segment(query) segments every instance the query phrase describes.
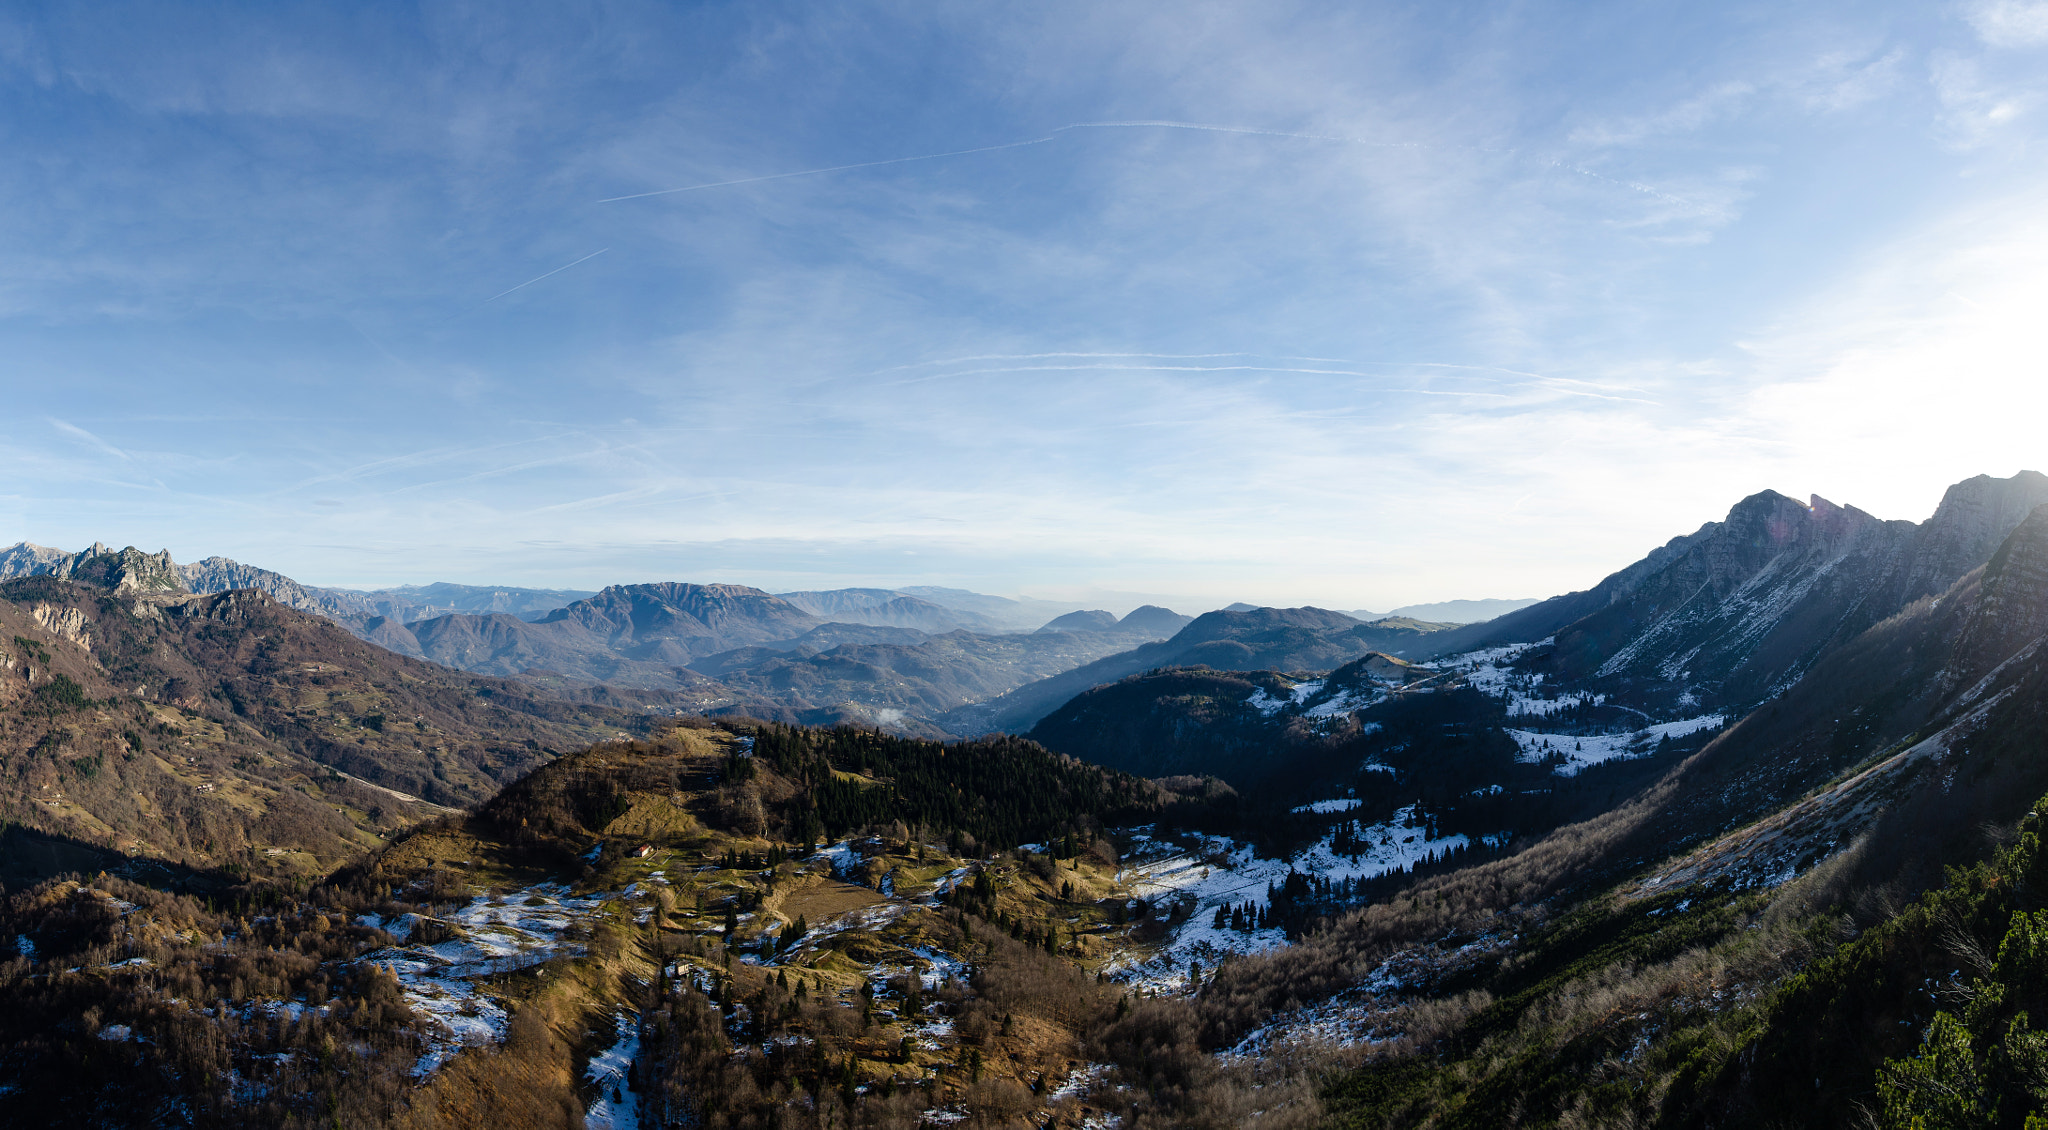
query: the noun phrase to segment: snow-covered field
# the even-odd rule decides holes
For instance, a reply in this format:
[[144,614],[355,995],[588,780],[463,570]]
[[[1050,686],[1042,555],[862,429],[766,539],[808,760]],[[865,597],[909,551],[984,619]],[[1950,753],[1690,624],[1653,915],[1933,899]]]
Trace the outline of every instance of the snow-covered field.
[[587,1130],[637,1130],[640,1124],[636,1093],[628,1088],[627,1074],[639,1052],[638,1022],[632,1014],[622,1011],[615,1016],[615,1041],[609,1048],[590,1059],[584,1078],[598,1088],[598,1094],[587,1109],[585,1123]]
[[1295,684],[1286,698],[1273,697],[1261,687],[1244,701],[1270,718],[1284,711],[1294,711],[1305,717],[1319,719],[1332,719],[1364,709],[1384,700],[1388,694],[1383,690],[1372,688],[1339,689],[1321,701],[1313,701],[1325,690],[1326,680],[1314,679]]
[[[1725,716],[1713,714],[1652,724],[1622,733],[1584,735],[1548,733],[1527,729],[1504,728],[1504,732],[1518,745],[1518,761],[1535,765],[1557,755],[1564,759],[1553,772],[1567,778],[1590,766],[1613,760],[1650,755],[1664,737],[1677,739],[1722,726]],[[1529,649],[1553,642],[1550,638],[1535,643],[1512,645],[1477,651],[1440,661],[1434,666],[1463,674],[1471,686],[1485,694],[1502,700],[1508,717],[1546,718],[1580,706],[1607,704],[1606,695],[1572,691],[1548,697],[1541,694],[1544,674],[1517,674],[1507,666]]]
[[1528,730],[1506,729],[1506,733],[1518,746],[1518,760],[1527,763],[1540,763],[1554,754],[1561,754],[1565,760],[1554,771],[1557,776],[1571,777],[1587,767],[1615,759],[1647,756],[1655,751],[1660,740],[1666,737],[1676,739],[1719,727],[1725,722],[1724,716],[1716,714],[1657,724],[1624,733],[1593,735],[1546,734]]
[[[571,898],[563,884],[543,883],[497,898],[480,896],[441,921],[459,929],[460,937],[433,944],[390,948],[365,955],[364,961],[388,969],[397,977],[409,1007],[429,1020],[434,1036],[415,1068],[415,1075],[429,1075],[464,1045],[501,1042],[506,1030],[506,1013],[478,990],[474,979],[540,964],[555,957],[582,953],[582,946],[562,938],[569,928],[618,895]],[[409,935],[418,920],[411,915],[386,927],[401,936]]]
[[[1135,835],[1130,861],[1118,877],[1138,898],[1164,903],[1193,900],[1193,912],[1162,947],[1112,963],[1113,975],[1148,988],[1178,990],[1186,988],[1190,961],[1212,969],[1226,954],[1259,952],[1286,943],[1284,931],[1277,927],[1246,931],[1214,926],[1215,908],[1247,903],[1267,907],[1269,886],[1281,886],[1291,870],[1331,881],[1373,878],[1406,868],[1455,848],[1470,847],[1470,841],[1463,833],[1430,839],[1413,804],[1380,823],[1362,827],[1358,838],[1368,847],[1356,857],[1334,851],[1334,832],[1288,860],[1258,859],[1251,847],[1222,837],[1203,837],[1195,852],[1143,834]],[[1318,803],[1333,805],[1348,803],[1340,800]]]
[[1536,642],[1512,644],[1465,653],[1425,664],[1435,669],[1463,674],[1471,686],[1483,693],[1498,697],[1503,697],[1513,676],[1506,666],[1531,649],[1553,643],[1555,637],[1547,637]]

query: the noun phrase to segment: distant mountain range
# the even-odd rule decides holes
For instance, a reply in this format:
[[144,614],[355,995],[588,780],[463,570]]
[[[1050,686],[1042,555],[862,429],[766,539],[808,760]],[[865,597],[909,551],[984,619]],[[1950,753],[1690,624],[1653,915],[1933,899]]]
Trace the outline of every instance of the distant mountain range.
[[127,585],[148,591],[208,594],[256,588],[286,607],[330,619],[360,638],[399,654],[479,674],[516,678],[566,691],[600,684],[675,696],[695,709],[712,709],[792,722],[877,725],[935,736],[1029,729],[1040,717],[1091,686],[1160,666],[1204,664],[1227,669],[1327,670],[1374,650],[1411,653],[1422,638],[1492,609],[1526,606],[1522,601],[1460,601],[1437,605],[1461,619],[1437,622],[1398,616],[1376,618],[1368,628],[1354,615],[1318,609],[1280,610],[1241,605],[1196,619],[1151,604],[1118,617],[1098,609],[931,586],[769,592],[744,586],[665,583],[611,586],[599,592],[439,584],[368,591],[306,585],[282,574],[217,556],[189,564],[98,544],[78,554],[22,543],[0,552],[0,579],[31,575],[72,576],[92,562],[123,561]]
[[386,650],[474,673],[517,678],[568,693],[599,684],[669,694],[680,709],[742,712],[777,720],[878,725],[940,736],[935,715],[1178,631],[1190,618],[1150,605],[1122,617],[1050,602],[1010,599],[945,588],[828,590],[776,595],[744,586],[667,583],[617,586],[594,592],[432,584],[369,592],[303,585],[281,574],[219,557],[181,566],[164,553],[114,551],[100,544],[75,554],[24,543],[0,552],[0,579],[37,575],[85,579],[84,571],[115,569],[124,591],[215,593],[258,589],[288,608],[324,617]]

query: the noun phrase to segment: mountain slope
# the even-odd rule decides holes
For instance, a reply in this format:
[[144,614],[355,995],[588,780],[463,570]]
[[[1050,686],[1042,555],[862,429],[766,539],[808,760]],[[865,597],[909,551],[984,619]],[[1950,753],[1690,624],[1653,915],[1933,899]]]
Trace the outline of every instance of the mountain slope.
[[1981,476],[1950,486],[1934,515],[1924,524],[1880,520],[1816,497],[1805,505],[1768,490],[1738,502],[1726,519],[1670,542],[1588,590],[1551,599],[1487,623],[1447,632],[1431,641],[1431,654],[1446,655],[1487,646],[1556,637],[1553,673],[1566,680],[1602,680],[1652,698],[1689,694],[1714,705],[1747,706],[1787,686],[1824,652],[1853,638],[1914,600],[1943,590],[1985,560],[2029,511],[2048,500],[2048,476],[2022,471],[2006,480]]
[[[0,626],[13,641],[0,661],[0,806],[15,825],[59,842],[189,866],[303,869],[330,863],[438,805],[473,803],[559,750],[648,725],[638,704],[584,705],[541,697],[528,687],[406,659],[357,640],[329,621],[287,609],[254,589],[205,596],[119,589],[120,553],[72,573],[115,580],[111,586],[37,575],[0,584]],[[252,854],[270,847],[305,852],[304,858]]]

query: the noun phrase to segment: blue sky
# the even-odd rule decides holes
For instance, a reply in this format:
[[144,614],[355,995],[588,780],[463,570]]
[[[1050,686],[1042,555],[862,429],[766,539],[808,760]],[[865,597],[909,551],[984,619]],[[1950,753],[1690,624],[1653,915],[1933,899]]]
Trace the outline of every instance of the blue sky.
[[733,581],[780,588],[929,583],[1056,597],[1151,592],[1188,606],[1235,599],[1348,608],[1577,589],[1765,487],[1920,520],[1955,479],[2048,465],[2040,438],[2048,271],[2048,3],[1954,4],[863,5],[9,5],[0,23],[0,540],[166,546],[181,560],[220,553],[322,584]]

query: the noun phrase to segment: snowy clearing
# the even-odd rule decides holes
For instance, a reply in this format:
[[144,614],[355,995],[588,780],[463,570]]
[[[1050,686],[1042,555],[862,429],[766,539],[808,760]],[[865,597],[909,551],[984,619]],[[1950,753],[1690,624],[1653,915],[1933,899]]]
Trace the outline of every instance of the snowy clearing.
[[636,1094],[628,1088],[628,1073],[639,1052],[638,1018],[622,1010],[615,1017],[615,1043],[591,1059],[585,1073],[585,1079],[596,1086],[599,1092],[586,1111],[585,1124],[588,1130],[637,1130],[640,1123]]
[[1193,853],[1142,834],[1134,836],[1133,860],[1117,877],[1138,897],[1154,902],[1192,901],[1192,912],[1165,944],[1147,952],[1128,955],[1111,964],[1112,975],[1151,989],[1185,990],[1191,961],[1210,969],[1228,953],[1249,954],[1286,944],[1285,932],[1277,927],[1246,931],[1213,925],[1215,908],[1249,902],[1259,907],[1269,906],[1268,889],[1283,884],[1291,870],[1330,881],[1373,878],[1406,869],[1472,843],[1463,833],[1430,839],[1414,804],[1395,813],[1389,820],[1359,828],[1358,838],[1367,848],[1354,856],[1334,851],[1335,830],[1288,860],[1258,859],[1251,847],[1223,837],[1202,837]]
[[1553,771],[1557,776],[1570,777],[1587,767],[1612,760],[1647,756],[1655,752],[1660,741],[1665,738],[1677,739],[1720,727],[1725,721],[1724,715],[1715,714],[1671,722],[1661,723],[1625,733],[1590,735],[1546,734],[1528,730],[1508,729],[1504,731],[1518,746],[1517,760],[1535,765],[1553,757],[1562,757],[1563,761]]
[[408,1005],[430,1022],[429,1048],[413,1069],[417,1077],[429,1075],[465,1044],[503,1042],[507,1014],[479,991],[473,979],[537,965],[556,957],[580,954],[584,948],[561,937],[572,925],[586,918],[614,896],[570,897],[562,883],[542,883],[499,898],[478,895],[466,906],[441,920],[458,931],[459,937],[439,943],[378,950],[362,960],[389,970],[398,980]]

